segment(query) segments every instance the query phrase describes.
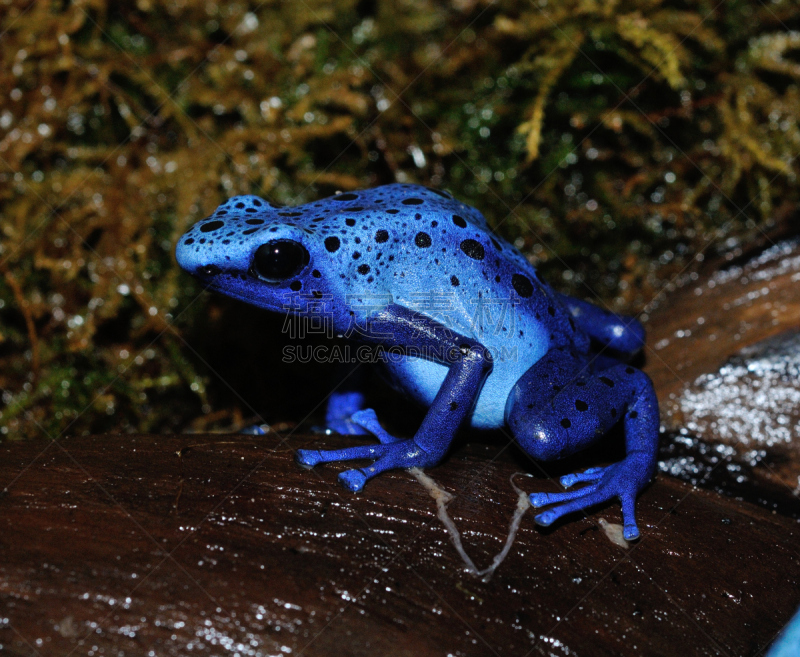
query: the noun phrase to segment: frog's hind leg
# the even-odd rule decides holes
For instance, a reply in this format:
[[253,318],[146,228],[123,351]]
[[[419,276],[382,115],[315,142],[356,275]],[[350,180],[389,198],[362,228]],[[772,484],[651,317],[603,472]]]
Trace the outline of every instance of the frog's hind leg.
[[633,317],[614,314],[585,301],[559,294],[560,301],[566,305],[577,327],[602,345],[610,348],[623,356],[633,356],[644,346],[645,334],[644,328],[640,322]]
[[547,526],[566,514],[617,498],[622,502],[624,536],[631,541],[639,536],[634,513],[635,498],[651,479],[655,469],[659,426],[658,406],[651,382],[643,372],[622,363],[600,372],[592,372],[584,357],[557,349],[549,353],[528,370],[513,388],[506,409],[507,421],[521,447],[534,458],[546,461],[561,458],[582,450],[599,439],[619,420],[624,424],[626,455],[625,460],[603,468],[592,468],[580,474],[566,475],[560,479],[565,488],[581,482],[587,485],[575,491],[531,494],[530,499],[534,508],[556,503],[558,505],[536,516],[537,523]]

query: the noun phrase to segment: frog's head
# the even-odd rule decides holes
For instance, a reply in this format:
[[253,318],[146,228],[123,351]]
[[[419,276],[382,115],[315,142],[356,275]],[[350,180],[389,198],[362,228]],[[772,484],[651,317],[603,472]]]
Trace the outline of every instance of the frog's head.
[[255,196],[236,196],[222,205],[209,217],[198,222],[181,237],[176,248],[176,259],[181,267],[198,278],[209,288],[227,295],[273,311],[297,310],[298,297],[302,297],[301,290],[310,297],[312,293],[308,283],[314,281],[315,296],[321,294],[319,289],[325,282],[317,280],[320,273],[311,267],[317,245],[312,233],[300,219],[291,218],[298,213],[286,212]]

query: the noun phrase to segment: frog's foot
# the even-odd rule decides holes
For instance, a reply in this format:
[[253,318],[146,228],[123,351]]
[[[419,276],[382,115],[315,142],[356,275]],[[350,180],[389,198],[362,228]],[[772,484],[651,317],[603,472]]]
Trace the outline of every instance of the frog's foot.
[[537,508],[551,504],[558,505],[536,516],[535,521],[542,526],[548,526],[564,515],[606,502],[614,498],[619,498],[622,506],[624,537],[627,540],[639,539],[640,533],[636,523],[634,509],[637,495],[649,481],[652,469],[648,458],[632,453],[624,461],[602,468],[591,468],[582,473],[566,475],[559,480],[565,487],[584,482],[590,484],[578,490],[559,493],[535,493],[530,495],[530,501],[533,507]]
[[388,434],[380,425],[373,409],[365,409],[354,414],[350,420],[372,433],[382,444],[358,446],[336,450],[297,450],[296,461],[300,466],[309,468],[321,463],[360,459],[375,459],[374,463],[363,468],[353,469],[340,473],[339,480],[346,488],[354,492],[360,491],[368,479],[386,470],[400,468],[424,467],[435,464],[439,459],[421,449],[413,439],[402,440]]

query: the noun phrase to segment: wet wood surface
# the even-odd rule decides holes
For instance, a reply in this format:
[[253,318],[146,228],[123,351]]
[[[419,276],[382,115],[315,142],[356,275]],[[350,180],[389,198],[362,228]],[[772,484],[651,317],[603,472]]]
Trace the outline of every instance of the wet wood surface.
[[779,242],[739,263],[730,263],[722,269],[713,265],[697,275],[683,277],[674,290],[667,292],[651,313],[647,325],[646,370],[654,382],[662,407],[662,416],[670,428],[680,428],[682,424],[676,401],[683,390],[703,374],[714,372],[741,349],[785,332],[800,329],[800,237]]
[[[800,605],[800,557],[797,522],[660,475],[636,506],[643,539],[626,549],[611,542],[598,522],[620,523],[619,507],[610,505],[546,530],[536,527],[529,509],[509,555],[488,583],[468,574],[438,518],[431,495],[406,471],[387,473],[369,483],[361,495],[350,494],[335,483],[340,467],[324,466],[308,471],[295,467],[291,452],[298,447],[350,445],[357,437],[263,436],[77,436],[52,443],[25,442],[0,447],[0,562],[0,645],[8,655],[579,655],[758,655]],[[558,489],[539,468],[500,442],[491,446],[472,443],[427,472],[455,498],[448,507],[471,557],[484,567],[502,547],[517,498],[508,480],[514,472],[529,471],[537,476],[514,479],[526,491]]]
[[[800,314],[800,237],[769,244],[767,248],[722,267],[710,266],[707,272],[685,278],[652,312],[647,327],[646,370],[653,380],[659,397],[662,420],[668,434],[661,444],[671,455],[664,454],[666,470],[691,481],[712,481],[714,487],[762,502],[800,519]],[[728,459],[724,467],[716,467],[712,477],[706,476],[715,465],[714,459]]]

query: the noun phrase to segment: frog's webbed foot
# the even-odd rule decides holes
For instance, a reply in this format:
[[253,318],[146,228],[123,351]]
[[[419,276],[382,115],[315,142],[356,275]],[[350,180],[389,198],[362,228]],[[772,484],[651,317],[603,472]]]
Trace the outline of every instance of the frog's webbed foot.
[[353,469],[340,473],[339,480],[346,488],[354,492],[360,491],[368,479],[386,470],[400,468],[423,467],[434,464],[438,460],[422,450],[413,439],[403,440],[392,436],[382,428],[373,409],[366,409],[356,413],[350,418],[352,422],[365,429],[380,441],[380,445],[369,445],[357,446],[336,450],[298,450],[296,454],[296,462],[302,467],[310,468],[320,463],[324,463],[358,459],[375,459],[374,463],[363,468]]
[[591,468],[582,473],[565,475],[559,480],[563,486],[569,487],[576,483],[589,483],[578,490],[559,493],[534,493],[530,495],[531,505],[536,508],[552,504],[556,506],[535,516],[535,521],[542,526],[548,526],[564,515],[606,502],[614,498],[621,500],[625,540],[634,540],[639,538],[640,534],[635,518],[635,501],[638,494],[648,483],[651,469],[649,456],[634,452],[620,462],[603,468]]

